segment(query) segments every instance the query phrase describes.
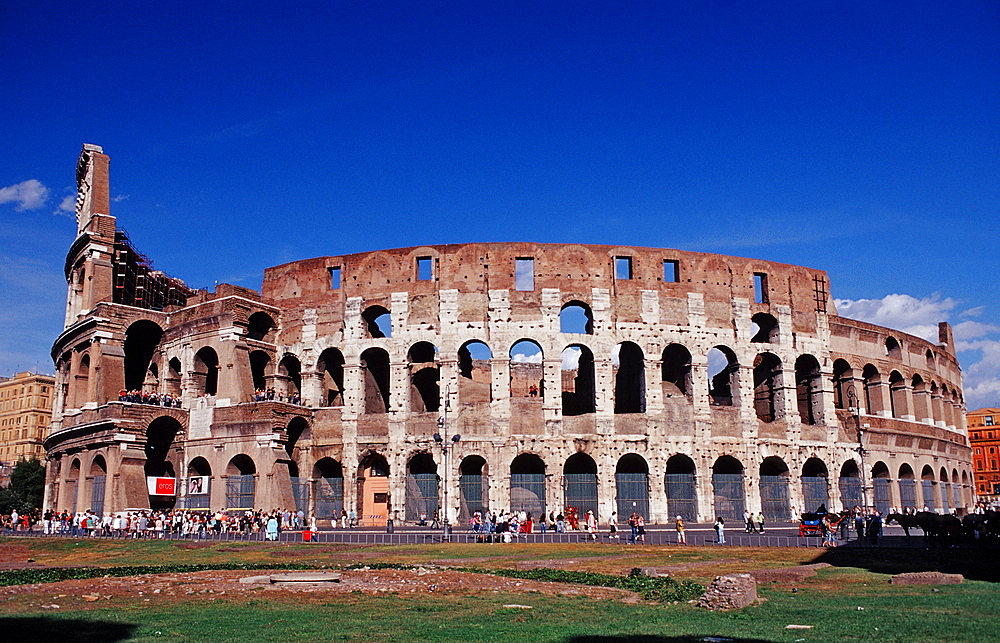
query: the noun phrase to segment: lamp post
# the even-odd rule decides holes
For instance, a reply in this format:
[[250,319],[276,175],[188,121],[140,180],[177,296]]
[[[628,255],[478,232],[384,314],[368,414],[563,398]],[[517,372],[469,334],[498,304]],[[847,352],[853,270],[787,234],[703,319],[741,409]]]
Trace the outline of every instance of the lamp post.
[[854,385],[852,383],[847,392],[849,410],[854,417],[856,422],[856,432],[858,445],[854,450],[859,454],[861,467],[860,468],[860,476],[862,487],[862,508],[865,515],[868,513],[867,486],[865,456],[867,452],[863,443],[864,430],[868,429],[870,425],[866,423],[862,425],[861,420],[861,411]]
[[433,440],[440,445],[442,456],[442,465],[444,470],[442,484],[442,506],[441,510],[442,520],[443,540],[450,540],[450,530],[448,505],[449,471],[449,442],[456,445],[461,439],[458,433],[448,438],[448,412],[450,408],[450,387],[446,385],[444,391],[444,402],[442,412],[437,421],[439,432],[433,435]]

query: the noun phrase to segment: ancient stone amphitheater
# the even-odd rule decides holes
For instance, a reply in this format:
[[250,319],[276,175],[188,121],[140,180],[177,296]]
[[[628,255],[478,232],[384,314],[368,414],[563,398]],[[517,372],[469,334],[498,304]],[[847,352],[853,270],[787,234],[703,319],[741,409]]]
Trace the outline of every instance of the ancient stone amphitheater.
[[107,156],[97,146],[85,146],[78,164],[78,234],[65,262],[69,292],[65,328],[51,352],[57,368],[57,405],[48,447],[48,506],[53,509],[111,511],[141,507],[222,509],[297,507],[322,519],[351,510],[371,526],[445,511],[453,522],[485,507],[548,514],[570,506],[606,517],[639,512],[649,520],[739,518],[746,508],[780,521],[819,506],[924,507],[947,512],[971,503],[971,467],[958,365],[950,326],[941,323],[938,343],[837,315],[825,271],[771,262],[667,249],[524,243],[475,243],[395,249],[302,260],[265,270],[262,293],[226,284],[211,292],[193,290],[151,267],[110,215]]

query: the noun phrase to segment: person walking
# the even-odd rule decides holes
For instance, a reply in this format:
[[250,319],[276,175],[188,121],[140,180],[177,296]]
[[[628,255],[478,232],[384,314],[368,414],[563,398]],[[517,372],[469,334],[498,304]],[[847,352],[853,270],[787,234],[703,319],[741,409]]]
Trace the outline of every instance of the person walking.
[[749,510],[745,510],[744,514],[745,526],[745,533],[753,533],[756,531],[754,523],[754,516]]
[[628,525],[631,531],[630,538],[630,544],[635,544],[637,538],[638,532],[638,528],[637,513],[633,512],[629,518]]
[[588,510],[586,515],[585,522],[586,528],[591,540],[597,540],[598,521],[592,510]]
[[678,544],[686,544],[685,524],[681,515],[677,515],[675,523],[675,529],[677,533],[678,539]]
[[724,527],[725,523],[723,518],[720,516],[715,519],[714,528],[717,535],[717,544],[725,544],[725,538]]
[[609,532],[609,540],[612,539],[618,540],[619,538],[617,522],[617,513],[613,511],[608,520]]
[[762,512],[758,512],[756,521],[757,523],[757,530],[760,534],[764,534],[764,519],[765,521],[764,514]]

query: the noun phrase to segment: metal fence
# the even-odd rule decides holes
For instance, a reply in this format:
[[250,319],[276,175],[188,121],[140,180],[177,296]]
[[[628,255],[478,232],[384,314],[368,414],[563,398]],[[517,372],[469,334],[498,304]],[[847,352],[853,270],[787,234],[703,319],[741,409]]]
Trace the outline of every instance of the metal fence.
[[253,509],[255,498],[255,475],[251,474],[244,475],[229,475],[226,479],[226,507],[234,509]]
[[695,478],[694,474],[666,474],[665,487],[669,517],[674,517],[679,515],[685,520],[694,522],[697,518],[697,498]]
[[803,509],[806,511],[814,511],[821,506],[826,506],[829,510],[834,508],[829,507],[828,486],[826,477],[809,477],[803,476],[801,480],[804,505]]
[[469,520],[477,511],[485,513],[488,503],[488,480],[487,476],[476,474],[462,474],[459,480],[460,499],[459,512],[459,519],[464,522]]
[[720,517],[730,522],[742,522],[745,509],[744,479],[742,474],[724,474],[716,473],[712,475],[715,516]]
[[616,501],[617,511],[620,518],[626,518],[634,512],[647,519],[649,518],[649,497],[648,474],[644,473],[615,473],[617,497]]
[[935,485],[932,480],[922,480],[921,482],[923,499],[923,503],[929,511],[933,512],[936,511]]
[[544,514],[546,510],[545,485],[545,474],[511,474],[510,483],[511,511],[530,513],[536,518]]
[[596,474],[582,473],[578,474],[564,474],[564,490],[565,504],[572,507],[576,507],[581,516],[585,515],[588,510],[594,512],[595,516],[598,515],[598,486]]
[[915,481],[912,479],[900,479],[898,482],[900,497],[900,504],[901,508],[912,507],[916,507],[915,490]]
[[842,506],[849,509],[856,507],[860,507],[864,504],[863,499],[862,484],[860,478],[856,477],[842,477],[838,479]]
[[343,477],[333,477],[329,478],[323,477],[316,480],[315,499],[315,512],[317,517],[322,519],[331,518],[335,519],[339,517],[343,509],[344,481]]
[[790,519],[789,485],[787,476],[771,476],[761,475],[759,484],[762,512],[768,521],[785,521]]
[[92,482],[92,489],[90,506],[90,510],[99,515],[103,514],[104,510],[106,487],[106,475],[94,475]]
[[[889,513],[890,505],[890,482],[888,478],[873,478],[874,508],[881,513],[879,514],[886,515]],[[911,488],[911,498],[912,496],[912,486]]]
[[439,500],[438,496],[439,486],[439,481],[436,473],[409,473],[406,479],[405,519],[412,521],[419,520],[423,517],[429,519],[439,510]]

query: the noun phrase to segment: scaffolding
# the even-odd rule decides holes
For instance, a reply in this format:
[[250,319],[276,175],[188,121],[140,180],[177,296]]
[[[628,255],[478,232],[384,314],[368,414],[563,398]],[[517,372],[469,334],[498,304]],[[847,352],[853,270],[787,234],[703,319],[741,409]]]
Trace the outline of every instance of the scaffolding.
[[146,309],[161,311],[168,306],[184,306],[193,291],[185,286],[183,282],[153,268],[152,261],[135,249],[130,240],[126,231],[119,229],[116,233],[114,253],[114,269],[115,285],[113,293],[113,302]]

